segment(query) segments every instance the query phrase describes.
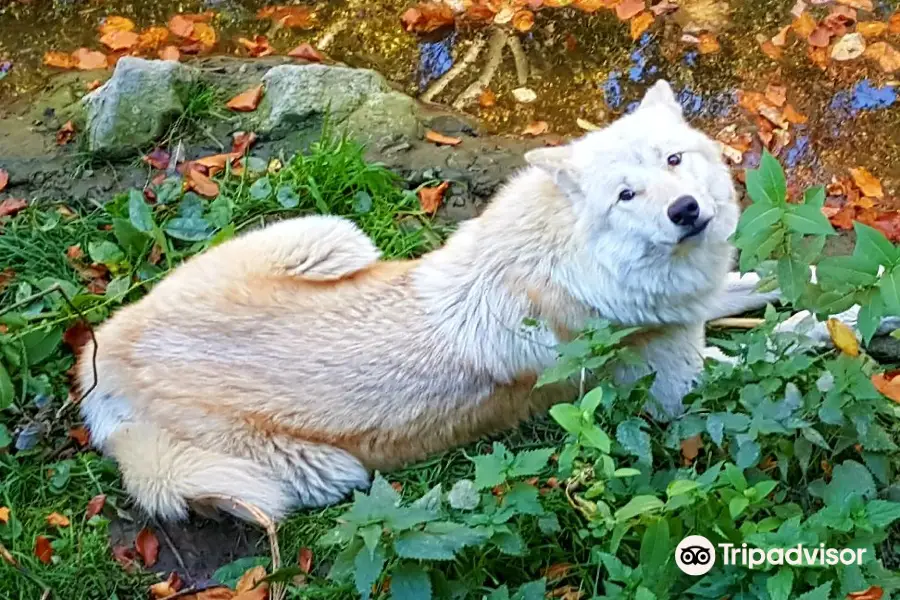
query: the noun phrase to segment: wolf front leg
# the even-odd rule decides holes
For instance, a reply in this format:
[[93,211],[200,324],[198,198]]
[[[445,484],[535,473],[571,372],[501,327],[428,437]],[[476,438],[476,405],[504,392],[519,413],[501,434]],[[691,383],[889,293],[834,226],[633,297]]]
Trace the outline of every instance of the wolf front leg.
[[756,291],[761,278],[755,273],[749,273],[742,275],[737,272],[732,272],[727,275],[725,288],[714,298],[710,301],[708,319],[710,320],[739,315],[752,310],[756,310],[764,307],[769,303],[777,301],[780,297],[779,291],[763,292]]
[[632,346],[641,356],[645,364],[633,367],[624,367],[615,375],[618,382],[625,383],[634,381],[650,372],[655,372],[656,376],[651,389],[653,400],[645,407],[656,420],[668,420],[683,413],[683,399],[694,387],[703,367],[704,333],[704,323],[688,325],[671,325],[636,335]]

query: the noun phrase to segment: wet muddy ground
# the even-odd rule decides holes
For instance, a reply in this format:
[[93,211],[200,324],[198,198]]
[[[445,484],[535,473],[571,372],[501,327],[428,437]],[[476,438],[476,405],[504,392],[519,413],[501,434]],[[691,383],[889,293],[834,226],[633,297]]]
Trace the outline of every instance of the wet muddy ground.
[[[831,47],[816,50],[796,31],[787,32],[786,42],[773,52],[760,45],[796,20],[795,0],[681,0],[676,11],[654,17],[644,32],[633,39],[634,18],[624,22],[600,0],[559,7],[565,0],[484,1],[495,13],[492,19],[477,21],[460,16],[455,25],[424,34],[404,31],[400,17],[413,3],[406,0],[346,0],[295,5],[313,14],[296,28],[257,16],[263,1],[209,0],[126,2],[119,0],[12,0],[0,8],[0,61],[7,61],[0,85],[0,105],[19,105],[44,87],[49,77],[60,70],[41,64],[47,51],[70,52],[82,47],[102,50],[97,29],[107,16],[124,16],[134,21],[138,31],[165,25],[174,14],[214,12],[209,23],[216,33],[215,44],[203,53],[248,56],[248,50],[238,39],[265,36],[276,54],[284,54],[299,43],[309,42],[349,65],[375,68],[407,91],[450,106],[483,73],[498,31],[514,42],[502,46],[496,71],[486,90],[461,107],[481,119],[498,134],[520,134],[530,125],[546,121],[548,135],[576,135],[591,124],[602,125],[631,108],[649,84],[661,77],[672,81],[690,119],[735,149],[741,166],[753,166],[765,144],[787,165],[794,184],[827,183],[834,177],[846,177],[850,168],[865,167],[882,181],[886,193],[875,208],[900,209],[900,105],[897,101],[899,71],[889,72],[867,56],[841,62],[830,58],[840,34],[831,38]],[[856,22],[887,24],[900,3],[896,0],[875,0],[871,10],[853,11]],[[820,23],[831,13],[864,2],[809,0],[806,12]],[[435,81],[471,53],[473,45],[483,49],[441,93],[433,94]],[[519,11],[535,8],[533,25],[524,33],[498,14],[510,6]],[[883,42],[900,48],[900,31],[886,28],[866,38],[868,45]],[[759,98],[769,89],[780,103],[774,116],[761,110]],[[520,87],[534,92],[534,101],[524,102],[512,93]],[[785,119],[788,104],[800,118]],[[181,60],[193,60],[183,51]]]

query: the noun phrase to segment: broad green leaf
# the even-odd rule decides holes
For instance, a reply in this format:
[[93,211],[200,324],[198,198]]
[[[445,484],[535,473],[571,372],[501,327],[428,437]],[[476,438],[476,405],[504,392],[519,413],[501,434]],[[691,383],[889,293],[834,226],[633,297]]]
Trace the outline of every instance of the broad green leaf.
[[513,529],[508,531],[500,531],[496,533],[490,538],[490,542],[494,544],[499,550],[505,554],[513,556],[522,556],[525,552],[526,546],[519,533]]
[[300,199],[298,194],[294,191],[292,187],[288,185],[280,185],[276,194],[276,199],[282,207],[288,209],[295,208],[299,205]]
[[233,218],[233,202],[226,194],[220,194],[210,203],[209,212],[209,220],[212,225],[219,229],[225,228],[229,226]]
[[784,211],[783,207],[766,204],[751,204],[742,214],[740,218],[737,231],[739,240],[746,240],[765,231],[770,227],[781,220]]
[[885,306],[888,316],[896,316],[900,315],[900,267],[895,267],[879,281],[880,294]]
[[618,468],[613,473],[613,477],[620,478],[637,476],[641,474],[640,470],[633,468]]
[[555,452],[555,448],[544,448],[540,449],[522,451],[517,454],[509,471],[509,476],[516,477],[535,475],[545,468],[550,457]]
[[847,310],[855,304],[855,295],[842,292],[833,292],[829,291],[821,294],[816,301],[815,312],[827,315],[833,315],[838,314]]
[[523,584],[513,595],[511,600],[544,600],[546,592],[546,580],[542,578],[539,580]]
[[116,244],[107,240],[97,242],[93,241],[88,243],[88,253],[92,261],[96,263],[100,263],[109,266],[116,266],[125,260],[125,254]]
[[657,594],[655,594],[648,588],[643,586],[639,586],[635,593],[634,600],[658,600]]
[[424,509],[430,511],[440,511],[442,494],[442,484],[438,483],[422,496],[412,503],[411,507],[418,509]]
[[852,497],[870,498],[874,496],[876,492],[875,482],[871,474],[865,466],[853,460],[846,460],[839,465],[834,466],[831,480],[826,487],[823,499],[827,507],[843,508]]
[[[11,378],[8,372],[2,363],[0,363],[0,411],[12,405],[15,398],[15,392]],[[4,432],[6,429],[4,426]]]
[[475,487],[480,490],[494,487],[505,482],[507,477],[506,472],[509,467],[509,460],[505,454],[505,447],[503,452],[498,452],[497,447],[499,444],[494,443],[494,453],[487,455],[482,455],[476,456],[471,459],[475,465]]
[[828,580],[825,584],[817,587],[810,591],[798,596],[796,600],[831,600],[831,590],[833,582]]
[[625,583],[630,579],[632,573],[632,569],[624,564],[617,556],[603,552],[597,552],[600,561],[606,569],[610,580]]
[[804,427],[801,431],[802,435],[807,441],[820,447],[828,451],[832,451],[825,439],[819,431],[812,427]]
[[854,222],[854,228],[856,235],[856,243],[853,255],[861,259],[869,261],[876,266],[891,267],[898,259],[899,251],[882,233],[876,229],[858,222]]
[[873,285],[877,280],[877,266],[856,256],[837,256],[826,258],[819,262],[816,268],[817,279],[824,290],[840,289]]
[[445,543],[442,535],[422,531],[410,530],[402,533],[394,540],[394,548],[397,555],[406,558],[425,560],[453,560],[456,551],[453,546]]
[[128,207],[130,223],[139,231],[147,233],[153,230],[154,222],[152,211],[141,192],[134,189],[130,189],[128,197]]
[[[548,513],[538,519],[538,525],[541,532],[545,535],[550,535],[559,532],[561,529],[557,515],[554,513]],[[2,447],[2,438],[0,438],[0,447]],[[1,430],[0,434],[2,434]]]
[[577,434],[581,432],[584,426],[582,416],[582,410],[573,404],[557,404],[550,409],[550,415],[564,430],[570,433]]
[[371,597],[372,587],[379,577],[384,567],[386,560],[384,546],[379,544],[376,548],[374,553],[370,553],[367,549],[361,548],[356,555],[354,562],[354,582],[358,593],[366,600]]
[[766,586],[769,596],[769,600],[791,600],[792,596],[791,593],[793,588],[794,574],[792,569],[788,567],[781,567],[775,575],[769,577],[766,582]]
[[430,600],[432,596],[432,586],[428,573],[421,565],[405,562],[391,571],[391,581],[390,590],[392,600]]
[[382,524],[378,523],[363,527],[358,530],[357,533],[364,542],[365,547],[372,556],[374,556],[375,551],[381,540],[384,529]]
[[213,580],[223,585],[234,588],[239,580],[247,570],[257,566],[262,566],[267,568],[271,562],[270,557],[256,556],[252,556],[235,560],[218,568],[212,575]]
[[862,304],[859,311],[857,325],[865,343],[871,341],[879,326],[884,315],[885,309],[880,290],[875,289],[873,293],[869,295],[868,301]]
[[25,349],[27,360],[30,365],[35,365],[40,363],[49,358],[59,347],[62,341],[62,331],[59,327],[54,327],[49,329],[33,331],[23,335],[20,339]]
[[640,564],[643,569],[651,573],[662,570],[671,557],[674,550],[670,534],[668,521],[663,518],[651,523],[645,530],[640,547]]
[[749,505],[750,500],[743,496],[735,496],[729,503],[729,513],[732,519],[738,518]]
[[749,440],[742,443],[738,448],[735,460],[738,467],[742,469],[746,469],[756,465],[759,462],[761,454],[760,445],[755,441]]
[[886,529],[895,521],[900,520],[900,502],[889,501],[885,500],[872,500],[866,506],[866,511],[869,522],[874,526],[878,528]]
[[249,189],[250,198],[256,201],[260,201],[268,199],[272,193],[272,187],[271,182],[267,176],[265,176],[256,180]]
[[824,186],[815,186],[807,189],[804,193],[804,204],[811,205],[821,209],[824,205],[826,198],[825,190]]
[[582,443],[591,448],[595,448],[601,452],[608,453],[612,442],[606,432],[599,428],[595,423],[592,423],[581,430]]
[[502,502],[501,506],[505,508],[511,508],[520,514],[524,514],[540,516],[544,511],[539,499],[539,491],[535,486],[522,482],[516,482],[504,496]]
[[471,511],[478,507],[480,500],[480,496],[473,481],[466,479],[455,482],[448,495],[448,499],[450,506],[454,509]]
[[655,496],[645,495],[634,496],[625,506],[616,511],[615,515],[616,521],[624,521],[646,513],[659,511],[665,506],[663,502]]
[[608,389],[604,386],[600,386],[589,391],[581,400],[580,406],[583,412],[587,413],[589,415],[593,415],[600,404],[603,403],[604,397],[605,396],[615,395],[614,391]]
[[118,218],[113,220],[113,233],[120,246],[129,257],[133,258],[137,258],[142,254],[151,238],[146,234],[136,229],[129,220]]
[[760,161],[759,169],[754,169],[746,171],[746,185],[749,196],[756,203],[768,205],[775,205],[784,203],[786,198],[786,182],[783,170],[780,164],[768,151],[764,151]]
[[810,279],[810,271],[808,265],[802,263],[790,257],[785,256],[778,260],[777,266],[778,280],[781,291],[784,297],[791,302],[796,302],[805,290],[806,286]]
[[822,211],[820,207],[810,204],[796,205],[788,205],[788,209],[784,216],[784,221],[790,230],[798,233],[812,235],[827,235],[836,233],[828,219]]
[[692,480],[674,480],[668,484],[666,492],[668,497],[672,497],[685,494],[699,487],[699,482]]
[[484,600],[510,600],[510,596],[509,593],[508,588],[505,584],[502,586],[492,591],[490,595],[485,597]]
[[372,210],[373,202],[371,195],[367,191],[359,190],[354,196],[353,205],[353,211],[358,214],[366,214]]
[[643,430],[645,423],[642,419],[636,418],[630,418],[618,424],[616,431],[616,439],[628,453],[638,457],[640,461],[648,464],[652,463],[652,459],[651,442],[649,434]]
[[213,233],[213,228],[204,218],[197,216],[192,217],[177,217],[172,219],[167,222],[164,228],[166,234],[173,238],[189,242],[204,241],[210,238]]
[[[4,424],[0,423],[0,450],[7,448],[12,443],[12,439],[7,428]],[[1,364],[0,366],[0,377],[2,377],[2,373],[5,373]],[[2,397],[0,397],[0,410],[5,408],[2,404]],[[544,531],[543,525],[541,528],[542,532],[549,533]],[[557,520],[557,531],[559,529]],[[2,396],[2,392],[0,392],[0,396]],[[553,516],[555,519],[555,513]],[[2,386],[1,382],[0,386]]]
[[728,481],[738,492],[742,492],[747,489],[748,485],[742,470],[734,465],[729,463],[725,466],[724,475]]
[[105,297],[117,301],[121,301],[129,290],[131,286],[131,282],[129,276],[122,276],[114,279],[108,284],[105,293]]

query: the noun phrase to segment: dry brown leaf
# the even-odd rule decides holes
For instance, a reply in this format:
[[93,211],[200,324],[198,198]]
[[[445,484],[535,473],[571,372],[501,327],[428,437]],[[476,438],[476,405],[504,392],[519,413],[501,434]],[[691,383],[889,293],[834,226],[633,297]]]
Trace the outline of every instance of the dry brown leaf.
[[805,11],[791,24],[791,26],[797,35],[802,38],[808,38],[817,27],[817,23],[814,17]]
[[252,57],[261,57],[273,54],[276,51],[271,46],[265,36],[257,35],[251,40],[244,38],[239,38],[238,42],[246,48]]
[[100,513],[105,505],[106,499],[106,494],[100,494],[95,496],[88,502],[85,513],[85,518],[88,520]]
[[845,324],[837,319],[829,318],[826,323],[827,329],[834,345],[842,352],[850,356],[855,357],[859,355],[859,344],[853,331]]
[[215,29],[207,23],[202,22],[194,23],[194,28],[189,40],[200,45],[200,51],[207,52],[213,48],[217,41],[217,35]]
[[9,523],[10,509],[4,506],[0,506],[0,523],[5,524]]
[[615,7],[616,14],[619,19],[623,21],[626,21],[634,17],[646,8],[645,0],[621,0]]
[[836,0],[837,3],[843,5],[856,9],[863,10],[870,12],[874,11],[874,6],[872,0]]
[[686,465],[690,465],[696,459],[699,454],[699,450],[703,447],[701,436],[699,434],[681,441],[680,445],[681,449],[681,454]]
[[535,121],[526,126],[522,133],[523,135],[538,136],[547,133],[549,130],[549,124],[545,121]]
[[705,33],[701,33],[698,37],[699,42],[698,45],[698,50],[700,54],[710,54],[720,51],[721,47],[715,35],[707,32]]
[[586,593],[577,587],[572,585],[567,585],[550,591],[547,595],[547,597],[562,600],[582,600]]
[[888,33],[893,35],[900,34],[900,12],[895,12],[890,18],[888,22]]
[[34,554],[42,564],[50,564],[53,556],[53,550],[49,539],[41,535],[38,535],[35,539]]
[[884,593],[882,588],[878,586],[871,586],[865,590],[847,593],[847,600],[882,600]]
[[267,6],[260,9],[257,13],[257,18],[264,19],[269,19],[276,23],[282,27],[307,29],[315,26],[315,16],[313,12],[309,7],[303,6],[289,6],[282,5],[278,6]]
[[787,38],[788,34],[791,29],[791,25],[787,25],[782,28],[776,35],[771,38],[771,43],[775,46],[781,48],[787,45]]
[[54,512],[49,515],[45,519],[48,526],[62,528],[69,527],[71,523],[68,517],[57,512]]
[[209,198],[213,198],[217,196],[219,192],[218,184],[213,181],[198,169],[194,168],[190,168],[185,173],[185,180],[189,189],[193,190],[200,195]]
[[[88,446],[90,442],[90,436],[86,427],[82,426],[80,426],[69,429],[69,437],[73,439],[79,446],[83,448]],[[90,339],[89,335],[87,339]]]
[[862,56],[866,48],[865,39],[860,33],[847,33],[840,38],[833,46],[831,50],[831,59],[838,61],[846,61],[853,60]]
[[178,61],[180,60],[180,52],[178,48],[174,46],[170,45],[161,49],[158,54],[159,58],[163,60]]
[[787,104],[784,108],[783,113],[784,118],[790,123],[795,124],[805,124],[808,120],[807,116],[797,111],[791,104]]
[[655,18],[652,12],[647,11],[643,11],[631,20],[630,28],[630,32],[632,40],[638,40],[654,22]]
[[307,547],[303,547],[299,550],[298,559],[298,565],[302,572],[308,575],[312,569],[313,553],[311,549]]
[[114,559],[122,566],[125,571],[130,573],[134,571],[135,567],[134,563],[136,556],[133,549],[120,545],[112,547],[111,552]]
[[900,403],[900,377],[896,377],[896,372],[892,373],[879,373],[871,375],[871,381],[875,388],[882,394],[897,403]]
[[139,39],[139,35],[131,31],[112,31],[100,37],[100,42],[111,50],[116,51],[124,51],[129,50],[138,44]]
[[194,160],[193,163],[206,168],[208,177],[216,176],[216,174],[225,170],[226,166],[230,164],[235,160],[241,157],[243,153],[232,152],[204,157]]
[[150,593],[152,598],[157,599],[165,599],[177,593],[182,587],[182,581],[176,572],[172,571],[166,580],[162,581],[150,586]]
[[175,35],[182,38],[189,38],[193,32],[194,28],[194,22],[183,15],[175,15],[168,21],[167,26],[169,30]]
[[833,36],[843,36],[851,26],[855,24],[857,19],[857,13],[854,9],[844,6],[832,6],[830,14],[822,20],[821,24],[829,29]]
[[767,56],[773,60],[780,60],[783,56],[783,50],[779,47],[774,44],[771,40],[763,40],[760,46],[761,51]]
[[261,84],[241,93],[229,100],[226,105],[231,110],[242,112],[247,112],[256,110],[261,100],[263,93],[263,85]]
[[461,138],[447,136],[429,129],[425,133],[425,140],[438,144],[441,144],[455,146],[462,142]]
[[414,7],[407,9],[401,16],[401,23],[407,32],[428,33],[454,24],[455,18],[451,7],[442,2],[421,2]]
[[303,43],[288,52],[288,56],[295,58],[300,58],[312,62],[322,62],[326,57],[316,49],[310,43]]
[[47,66],[65,69],[71,69],[76,67],[76,60],[71,54],[55,51],[46,52],[43,58],[43,64]]
[[233,134],[232,151],[240,156],[243,156],[255,142],[258,136],[253,132],[248,132],[240,131]]
[[858,22],[856,28],[857,32],[859,33],[867,39],[870,39],[879,37],[886,33],[888,29],[888,23],[877,21],[868,21],[864,22]]
[[9,180],[9,172],[4,169],[0,168],[0,191],[3,191],[7,187]]
[[0,202],[0,217],[10,216],[14,216],[23,209],[27,207],[27,200],[16,198],[7,198]]
[[534,13],[530,10],[527,9],[516,12],[512,20],[513,27],[518,31],[524,33],[530,31],[534,25],[535,17]]
[[876,62],[883,71],[887,73],[892,73],[900,68],[900,52],[888,43],[884,42],[877,42],[870,45],[865,52],[866,57]]
[[827,48],[808,46],[807,53],[809,58],[815,65],[824,70],[828,66],[829,58]]
[[68,143],[73,139],[76,132],[73,121],[69,120],[56,132],[56,141],[58,145],[64,145]]
[[264,583],[257,587],[247,591],[234,595],[230,600],[268,600],[269,596],[268,591],[268,584]]
[[479,96],[479,104],[482,108],[486,108],[493,107],[496,103],[496,95],[493,91],[489,89],[485,89]]
[[159,551],[159,541],[155,534],[148,528],[144,527],[137,535],[135,541],[135,549],[146,567],[151,567],[157,562]]
[[256,566],[247,570],[238,581],[235,588],[235,592],[239,594],[251,590],[263,579],[267,576],[266,569],[262,566]]
[[569,563],[556,563],[541,570],[541,575],[551,582],[561,580],[570,572],[574,565]]
[[764,96],[767,100],[777,107],[783,107],[786,102],[786,97],[787,89],[784,85],[768,83]]
[[818,25],[807,38],[808,43],[813,47],[826,48],[829,46],[832,35],[832,31],[828,28],[822,25]]
[[[591,13],[604,8],[613,8],[618,1],[619,0],[574,0],[571,4],[571,6],[584,12]],[[566,5],[558,2],[558,6],[564,6]]]
[[451,184],[445,180],[440,185],[432,187],[423,187],[419,189],[418,195],[422,209],[426,214],[433,215],[438,211],[443,201],[444,194]]
[[171,154],[162,148],[156,148],[150,153],[142,157],[142,161],[146,164],[150,165],[152,168],[160,170],[167,169],[171,159]]
[[870,171],[862,167],[850,169],[850,173],[854,183],[866,197],[880,198],[884,197],[883,189],[880,180],[873,175]]
[[209,588],[200,592],[181,597],[181,600],[234,600],[235,596],[233,591],[225,587],[216,587],[214,588]]
[[106,55],[98,51],[93,51],[86,48],[80,48],[71,54],[75,63],[75,67],[81,70],[107,69],[109,65]]
[[104,19],[98,29],[101,36],[106,35],[109,33],[118,31],[127,32],[133,31],[135,28],[135,23],[130,19],[119,16],[107,16]]

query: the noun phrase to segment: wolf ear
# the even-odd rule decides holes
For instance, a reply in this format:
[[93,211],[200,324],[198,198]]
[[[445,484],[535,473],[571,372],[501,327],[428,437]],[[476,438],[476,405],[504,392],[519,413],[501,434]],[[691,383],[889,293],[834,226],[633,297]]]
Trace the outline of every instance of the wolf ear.
[[579,190],[575,169],[572,162],[573,154],[571,145],[539,148],[527,152],[524,156],[527,163],[544,171],[553,177],[554,181],[564,192],[568,193]]
[[664,80],[659,80],[647,91],[638,108],[642,109],[654,107],[667,109],[679,118],[683,116],[681,105],[676,98],[672,89],[668,82]]

